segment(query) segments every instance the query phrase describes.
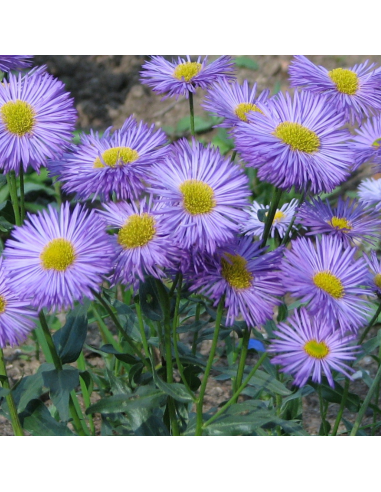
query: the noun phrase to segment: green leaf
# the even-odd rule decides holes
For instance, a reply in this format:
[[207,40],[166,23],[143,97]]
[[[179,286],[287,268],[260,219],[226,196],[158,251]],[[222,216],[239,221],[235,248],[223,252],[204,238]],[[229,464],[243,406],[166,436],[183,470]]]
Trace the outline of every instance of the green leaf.
[[102,346],[99,350],[100,351],[109,354],[113,354],[119,360],[128,364],[129,364],[133,365],[141,362],[139,358],[138,358],[133,355],[126,353],[121,353],[114,348],[111,344],[107,344]]
[[158,388],[171,397],[175,400],[184,403],[191,403],[193,400],[191,396],[186,389],[184,385],[177,383],[167,383],[160,379],[155,371],[153,371],[153,377],[154,381]]
[[59,423],[51,416],[49,411],[41,401],[35,399],[28,404],[24,412],[19,415],[22,427],[34,436],[72,436],[74,435],[66,425]]
[[260,222],[265,223],[266,221],[267,216],[268,212],[268,209],[259,209],[257,212],[257,217]]
[[148,277],[145,282],[141,282],[139,290],[139,296],[141,309],[144,315],[148,318],[153,321],[162,321],[164,318],[164,314],[160,303],[154,277]]
[[69,421],[69,398],[70,392],[76,388],[79,384],[79,371],[71,366],[64,366],[63,370],[55,370],[43,372],[42,376],[43,376],[44,385],[49,388],[50,398],[58,410],[61,420],[65,422]]
[[90,299],[85,299],[83,304],[76,306],[74,310],[68,315],[65,325],[53,335],[53,340],[59,356],[64,364],[75,362],[78,358],[81,352],[86,338],[88,325],[87,314],[90,304]]
[[11,391],[10,389],[2,388],[0,388],[0,399],[3,398],[5,398]]
[[246,56],[240,56],[235,59],[235,63],[238,68],[244,68],[252,70],[258,70],[259,66],[257,62],[254,60]]
[[34,399],[38,399],[47,390],[44,388],[43,373],[46,371],[50,371],[54,368],[54,364],[43,363],[38,369],[37,373],[33,375],[25,377],[21,381],[19,386],[16,390],[15,400],[18,401],[17,409],[18,413],[23,412],[26,408],[29,402]]
[[[335,381],[335,387],[333,388],[330,387],[326,378],[323,378],[322,382],[320,385],[322,396],[322,398],[331,403],[335,403],[340,404],[342,400],[343,394],[343,388],[340,384]],[[358,395],[352,393],[348,393],[345,406],[351,412],[358,412],[361,405],[361,401]],[[316,383],[310,382],[309,384],[317,390],[320,386]]]
[[292,392],[282,383],[272,376],[258,369],[255,374],[251,379],[249,383],[250,385],[254,385],[260,387],[265,391],[283,396],[289,396]]

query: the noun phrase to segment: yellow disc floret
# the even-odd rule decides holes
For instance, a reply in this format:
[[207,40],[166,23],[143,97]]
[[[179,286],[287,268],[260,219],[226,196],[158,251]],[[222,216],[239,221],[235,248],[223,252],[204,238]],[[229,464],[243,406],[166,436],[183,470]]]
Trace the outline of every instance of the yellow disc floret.
[[123,166],[127,164],[131,163],[135,161],[140,157],[137,151],[128,147],[115,147],[106,150],[102,154],[102,161],[98,156],[94,163],[93,168],[104,168],[106,164],[106,166],[110,167]]
[[344,230],[343,232],[345,232],[351,230],[352,230],[352,226],[348,220],[344,218],[340,218],[335,216],[327,223],[329,224],[337,229]]
[[304,349],[307,354],[312,357],[318,359],[323,359],[328,355],[330,351],[328,346],[327,346],[325,342],[319,342],[315,340],[310,340],[304,345]]
[[381,274],[379,273],[375,275],[374,279],[374,283],[375,283],[377,287],[381,289]]
[[186,82],[190,82],[201,70],[202,66],[203,65],[197,62],[187,62],[185,63],[179,64],[176,68],[173,74],[176,79],[180,80],[184,79]]
[[290,122],[283,122],[277,126],[274,132],[274,135],[279,138],[285,143],[290,146],[293,151],[297,150],[311,154],[317,151],[320,146],[320,140],[317,134],[311,130],[298,123]]
[[206,183],[202,181],[191,179],[192,180],[187,180],[182,183],[179,188],[183,196],[183,206],[188,213],[192,215],[197,215],[209,213],[213,210],[216,205],[213,189]]
[[45,269],[52,269],[58,271],[66,271],[74,262],[76,258],[75,250],[73,244],[69,240],[62,238],[54,239],[47,244],[40,255],[41,266]]
[[6,309],[7,302],[4,296],[0,296],[0,314],[4,313]]
[[329,72],[328,73],[329,77],[335,84],[339,92],[350,95],[354,95],[357,92],[359,85],[358,77],[356,73],[348,69],[336,68]]
[[130,249],[144,246],[150,242],[154,237],[156,233],[155,218],[147,213],[143,213],[142,215],[136,214],[130,216],[124,225],[119,231],[118,236],[118,243],[125,249]]
[[341,299],[344,295],[344,287],[340,279],[334,275],[329,271],[323,271],[316,273],[313,277],[313,281],[315,285],[319,288],[323,290],[336,299]]
[[248,121],[247,114],[250,112],[259,112],[263,114],[264,114],[255,104],[247,103],[240,103],[235,109],[235,113],[237,117],[241,120],[246,122]]
[[222,275],[229,284],[235,289],[247,289],[252,285],[253,275],[248,271],[247,266],[247,260],[239,255],[233,255],[226,253],[225,256],[229,259],[222,258],[221,262],[222,266]]
[[381,137],[377,139],[373,142],[372,146],[374,147],[378,147],[376,148],[380,147],[381,143]]
[[282,219],[286,217],[286,215],[280,210],[278,210],[275,214],[273,221],[273,225],[276,222],[280,222]]
[[36,121],[36,115],[32,106],[27,102],[20,100],[10,101],[2,105],[0,109],[0,114],[3,122],[7,130],[11,133],[20,137],[32,132],[34,126]]

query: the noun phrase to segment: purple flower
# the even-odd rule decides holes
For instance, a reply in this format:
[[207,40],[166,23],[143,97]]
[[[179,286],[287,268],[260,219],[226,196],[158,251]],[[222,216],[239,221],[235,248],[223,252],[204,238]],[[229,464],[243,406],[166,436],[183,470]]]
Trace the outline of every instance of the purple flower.
[[151,180],[152,186],[149,191],[160,196],[165,204],[161,212],[166,218],[169,227],[173,228],[173,238],[181,247],[186,249],[193,248],[213,253],[218,246],[233,238],[234,234],[238,232],[240,222],[246,219],[247,213],[241,209],[248,205],[249,192],[248,179],[241,168],[230,160],[223,158],[218,150],[210,145],[206,147],[194,140],[191,146],[185,138],[173,144],[173,151],[163,164],[153,166],[151,170]]
[[33,55],[0,55],[0,70],[4,72],[8,72],[12,70],[20,70],[26,68],[30,66],[32,62]]
[[154,204],[143,201],[138,205],[120,202],[104,205],[105,211],[101,212],[106,221],[108,227],[119,230],[114,238],[114,249],[116,253],[115,267],[112,282],[115,284],[119,282],[137,288],[140,280],[144,282],[145,275],[150,275],[156,278],[161,278],[165,276],[164,269],[173,267],[175,261],[179,261],[182,256],[174,244],[172,230],[165,217],[161,213],[162,204],[158,202]]
[[196,61],[192,61],[188,54],[186,59],[180,58],[171,62],[167,61],[163,56],[152,56],[150,61],[146,62],[142,67],[141,76],[141,82],[149,86],[156,93],[165,95],[164,99],[174,96],[177,98],[181,95],[188,98],[190,92],[195,94],[197,87],[207,89],[210,85],[223,78],[230,80],[234,80],[235,63],[230,56],[223,56],[208,64],[206,56],[202,61],[200,56]]
[[152,163],[160,163],[170,150],[170,146],[163,146],[168,142],[165,133],[161,130],[154,131],[154,125],[149,126],[142,122],[138,123],[132,115],[125,122],[121,129],[111,134],[111,127],[106,130],[102,137],[92,131],[89,135],[83,135],[80,145],[72,147],[72,152],[61,159],[47,163],[51,175],[64,183],[63,190],[68,193],[75,192],[80,199],[87,199],[93,196],[93,200],[98,197],[105,202],[111,199],[114,192],[118,200],[131,199],[137,198],[145,187],[142,181],[147,178],[147,173]]
[[266,250],[261,248],[260,242],[253,243],[249,237],[238,238],[221,248],[212,256],[204,254],[205,270],[195,274],[190,290],[197,291],[213,300],[215,307],[225,295],[225,306],[227,310],[226,326],[233,325],[236,319],[242,316],[249,327],[254,327],[262,324],[273,317],[275,306],[282,302],[276,297],[284,294],[279,275],[279,270],[283,249],[279,249],[269,253],[263,254]]
[[10,289],[8,276],[9,274],[3,264],[3,258],[0,258],[0,348],[4,348],[8,343],[12,346],[17,345],[24,341],[35,326],[35,320],[37,317],[37,312],[31,308],[29,304],[20,300],[17,289]]
[[358,190],[358,194],[361,202],[370,207],[375,207],[378,211],[381,206],[381,179],[369,178],[371,179],[366,179],[361,182]]
[[246,79],[241,86],[238,82],[229,83],[226,79],[224,79],[210,88],[202,105],[206,110],[212,112],[215,116],[224,118],[223,122],[217,126],[228,128],[233,127],[241,121],[248,121],[247,115],[255,111],[263,112],[256,104],[257,102],[265,104],[269,96],[270,90],[265,90],[256,98],[257,84],[255,84],[250,92],[249,85]]
[[346,120],[352,123],[356,122],[360,123],[364,116],[371,116],[381,111],[381,87],[380,68],[375,69],[375,64],[369,64],[368,60],[362,64],[353,66],[349,69],[337,68],[330,71],[321,66],[314,65],[309,59],[299,54],[291,63],[289,70],[291,87],[303,86],[307,90],[317,94],[323,94],[327,96],[328,102],[334,106],[339,113],[344,113]]
[[310,239],[300,238],[293,241],[291,250],[285,250],[285,258],[281,266],[282,273],[281,277],[285,288],[293,297],[299,298],[302,303],[307,303],[308,309],[312,315],[320,316],[325,322],[333,327],[336,319],[343,333],[350,330],[356,333],[367,321],[372,312],[372,304],[361,296],[372,295],[371,289],[366,288],[368,273],[365,261],[361,258],[355,260],[356,248],[345,247],[339,238],[328,236],[322,236],[321,240],[316,239],[316,249]]
[[347,141],[350,135],[347,130],[340,129],[343,124],[343,117],[327,104],[326,98],[303,91],[295,94],[292,100],[289,94],[280,93],[268,100],[267,106],[257,104],[266,113],[253,112],[248,115],[249,124],[241,121],[234,130],[236,148],[248,165],[258,169],[258,177],[288,191],[294,186],[297,191],[305,191],[309,186],[312,193],[329,192],[347,178],[352,160],[352,155],[348,148]]
[[337,237],[347,246],[353,245],[353,241],[362,241],[375,245],[375,240],[371,238],[378,238],[381,224],[380,214],[376,211],[366,209],[364,204],[358,203],[358,201],[344,200],[340,197],[336,206],[332,208],[327,199],[324,203],[320,198],[313,199],[311,203],[305,203],[301,208],[298,214],[298,220],[305,226],[311,228],[307,235],[326,234]]
[[374,292],[379,296],[381,296],[381,262],[377,258],[376,252],[373,249],[370,253],[370,258],[364,253],[364,258],[370,270],[367,284],[372,290]]
[[302,308],[294,313],[293,317],[288,318],[287,323],[280,323],[274,334],[279,338],[272,340],[268,352],[277,354],[272,360],[272,364],[280,364],[282,372],[290,374],[294,377],[294,384],[300,387],[305,385],[310,377],[314,383],[322,383],[322,374],[326,376],[331,387],[335,387],[331,371],[338,371],[351,379],[350,372],[354,372],[347,361],[355,360],[359,347],[353,345],[354,335],[348,336],[343,336],[340,330],[332,331],[332,326],[325,324],[324,320],[317,317],[310,317],[306,309]]
[[350,144],[354,157],[354,161],[353,170],[357,170],[359,166],[368,161],[381,166],[381,115],[368,120],[358,129],[356,129],[356,135]]
[[24,76],[20,74],[16,76],[9,74],[9,80],[0,85],[0,167],[7,173],[14,170],[18,176],[21,165],[25,172],[30,164],[37,172],[41,166],[46,165],[47,158],[55,158],[62,154],[71,141],[77,114],[70,94],[64,91],[64,84],[45,72],[45,66],[38,69],[33,70]]
[[[265,206],[254,201],[249,210],[249,217],[245,223],[241,228],[242,233],[246,235],[253,235],[262,238],[266,220],[266,217],[270,207],[270,205]],[[271,237],[275,237],[275,232],[277,231],[280,237],[283,238],[295,214],[298,204],[298,199],[292,199],[290,203],[285,203],[281,208],[276,211],[270,231],[271,231]],[[261,221],[258,217],[258,212],[261,210],[267,211]]]
[[39,309],[65,309],[73,306],[74,301],[80,301],[86,297],[94,299],[92,290],[99,291],[103,278],[111,269],[115,254],[109,235],[105,232],[103,221],[95,210],[88,212],[78,203],[71,214],[68,202],[57,211],[52,206],[36,215],[29,214],[23,226],[14,228],[12,239],[7,240],[4,251],[5,265],[10,272],[11,286],[16,289],[20,296]]

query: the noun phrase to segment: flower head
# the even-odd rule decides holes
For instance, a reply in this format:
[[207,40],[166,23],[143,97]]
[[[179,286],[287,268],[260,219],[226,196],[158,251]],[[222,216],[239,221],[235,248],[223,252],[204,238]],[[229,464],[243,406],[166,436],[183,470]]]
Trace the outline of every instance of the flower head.
[[13,169],[18,176],[22,164],[24,172],[30,164],[37,172],[41,166],[46,165],[47,158],[55,158],[62,154],[71,141],[77,114],[69,93],[64,92],[64,84],[45,72],[45,66],[24,75],[15,76],[9,73],[9,80],[0,85],[0,166],[7,173]]
[[374,245],[375,241],[373,238],[379,237],[379,231],[381,223],[380,215],[377,211],[366,209],[364,204],[358,203],[358,201],[344,200],[340,197],[336,206],[332,208],[327,199],[324,203],[320,198],[313,199],[311,203],[304,203],[298,214],[298,220],[305,226],[310,228],[309,235],[324,234],[328,234],[339,238],[348,246],[352,245],[354,241],[363,241]]
[[103,222],[95,210],[88,212],[78,203],[71,214],[68,202],[57,211],[51,206],[36,215],[29,214],[23,226],[14,229],[12,238],[7,241],[4,251],[5,265],[10,272],[11,284],[23,298],[39,309],[44,307],[48,309],[65,309],[74,305],[74,301],[80,301],[85,297],[94,298],[92,290],[99,291],[103,276],[109,272],[113,264],[115,254],[109,235],[105,232]]
[[370,270],[368,280],[368,286],[379,296],[381,296],[381,261],[378,260],[376,252],[373,249],[370,253],[370,257],[364,254],[364,258]]
[[239,223],[246,219],[247,213],[241,209],[247,205],[250,192],[248,186],[248,180],[243,171],[238,165],[223,157],[217,149],[211,146],[205,147],[194,139],[191,146],[185,138],[173,144],[173,151],[162,165],[153,166],[151,172],[151,192],[161,196],[164,203],[162,213],[170,225],[174,229],[173,236],[181,248],[195,248],[213,253],[218,246],[233,238],[234,233],[239,231]]
[[285,96],[281,93],[269,99],[266,106],[257,105],[266,113],[253,112],[248,115],[249,123],[241,122],[234,129],[236,148],[248,165],[258,169],[258,177],[288,191],[294,186],[297,191],[305,191],[309,186],[312,193],[329,192],[348,177],[352,158],[346,142],[350,135],[348,131],[340,129],[343,123],[342,115],[338,114],[335,109],[328,105],[325,98],[304,91],[293,95],[293,100],[287,92]]
[[256,97],[257,87],[255,83],[251,91],[247,80],[246,79],[241,86],[238,82],[229,83],[225,78],[218,83],[212,86],[208,91],[203,106],[206,110],[211,112],[216,116],[224,118],[223,122],[217,126],[228,128],[233,127],[241,121],[248,121],[247,115],[253,112],[263,112],[255,103],[257,102],[265,104],[269,96],[270,90],[265,90]]
[[[265,206],[254,201],[249,210],[249,217],[240,230],[246,235],[253,235],[262,238],[266,220],[270,205]],[[298,199],[292,199],[290,203],[285,203],[281,208],[276,211],[270,231],[271,231],[271,237],[275,237],[275,232],[277,231],[280,237],[283,238],[295,214],[298,203]],[[258,216],[258,211],[265,211],[263,219]]]
[[353,170],[356,170],[362,163],[369,162],[381,166],[381,116],[378,116],[365,121],[359,129],[356,129],[356,134],[353,138],[350,144],[354,157],[354,161]]
[[282,302],[276,297],[284,294],[279,277],[279,269],[283,250],[279,249],[269,253],[263,254],[265,250],[261,248],[260,242],[253,243],[251,238],[246,237],[240,238],[236,237],[232,242],[219,249],[215,255],[204,255],[205,261],[205,270],[195,274],[190,290],[196,290],[212,299],[216,306],[225,294],[225,306],[227,310],[226,324],[230,327],[239,316],[243,317],[249,327],[253,327],[264,323],[272,318],[275,306]]
[[203,60],[199,56],[196,61],[192,61],[188,54],[186,59],[180,58],[171,62],[167,61],[163,56],[152,56],[150,61],[146,62],[142,67],[141,76],[141,82],[151,87],[153,91],[159,94],[165,94],[164,99],[174,96],[177,98],[181,95],[188,98],[190,92],[194,93],[198,87],[206,89],[215,82],[224,78],[231,80],[235,79],[234,73],[235,67],[233,60],[230,56],[223,56],[208,64],[206,56]]
[[344,247],[342,242],[338,237],[322,236],[321,240],[316,239],[316,249],[310,239],[300,238],[293,241],[291,250],[285,250],[285,259],[282,264],[282,279],[285,288],[292,296],[300,299],[302,303],[307,303],[310,313],[320,317],[333,327],[336,319],[343,333],[349,330],[356,332],[367,322],[368,317],[372,312],[372,304],[361,297],[372,293],[370,289],[366,287],[368,273],[365,262],[362,258],[355,259],[356,248]]
[[116,256],[114,272],[112,279],[113,283],[120,283],[137,287],[140,281],[144,281],[146,274],[158,278],[165,277],[164,268],[173,267],[175,261],[179,261],[181,256],[174,243],[171,227],[161,213],[161,202],[153,204],[142,201],[139,205],[122,202],[116,203],[111,202],[105,205],[102,213],[108,227],[119,230],[114,238]]
[[358,195],[361,203],[362,201],[366,206],[375,207],[378,211],[381,207],[381,179],[369,178],[371,179],[366,179],[361,182],[358,191]]
[[299,55],[294,57],[289,69],[291,87],[303,86],[307,90],[319,94],[323,94],[327,96],[329,103],[336,107],[337,111],[344,114],[347,121],[360,123],[364,116],[371,116],[381,111],[381,88],[380,69],[375,69],[375,63],[371,64],[367,61],[359,65],[355,65],[349,69],[337,68],[330,71],[321,66],[314,65],[307,57]]
[[12,70],[21,70],[30,66],[32,62],[33,55],[0,55],[0,70],[4,72],[8,72]]
[[170,150],[169,146],[164,146],[167,142],[167,137],[162,130],[154,131],[154,125],[150,126],[142,122],[138,123],[132,115],[125,122],[121,129],[111,133],[111,127],[100,137],[98,133],[92,132],[88,135],[83,135],[80,145],[71,147],[72,152],[59,160],[49,162],[48,167],[51,175],[64,183],[63,190],[69,193],[76,192],[80,199],[84,199],[100,197],[101,200],[108,201],[114,192],[118,200],[137,198],[145,187],[143,180],[147,178],[148,170],[153,163],[160,163]]
[[290,374],[294,377],[294,384],[298,386],[304,386],[310,377],[315,383],[321,383],[323,374],[327,377],[330,386],[334,388],[334,381],[331,371],[337,371],[350,378],[350,373],[354,370],[348,365],[348,361],[355,360],[359,347],[353,345],[354,335],[343,336],[340,331],[332,331],[332,327],[318,317],[310,317],[306,309],[302,308],[294,313],[293,317],[288,318],[287,323],[280,323],[277,330],[273,333],[279,338],[272,341],[267,351],[277,355],[272,359],[272,363],[282,366],[281,371]]
[[35,326],[35,320],[37,317],[37,312],[31,308],[29,304],[20,300],[17,290],[10,288],[8,276],[9,274],[4,266],[3,258],[0,258],[0,348],[4,348],[8,344],[12,346],[17,345],[24,341]]

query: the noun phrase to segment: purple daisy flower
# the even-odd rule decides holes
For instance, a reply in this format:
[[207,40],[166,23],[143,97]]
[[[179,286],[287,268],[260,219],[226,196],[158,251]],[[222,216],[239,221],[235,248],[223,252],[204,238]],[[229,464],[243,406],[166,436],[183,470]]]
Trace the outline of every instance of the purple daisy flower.
[[161,197],[165,204],[162,210],[170,227],[174,229],[173,238],[182,248],[188,249],[193,248],[213,253],[218,246],[232,239],[235,233],[239,231],[239,225],[247,216],[247,212],[241,209],[247,206],[250,193],[248,185],[248,179],[241,168],[230,160],[221,156],[219,150],[209,145],[205,148],[202,144],[194,139],[191,146],[185,138],[172,145],[173,151],[162,165],[151,167],[152,187],[149,191]]
[[349,69],[337,68],[330,71],[321,66],[314,65],[309,59],[299,54],[291,63],[289,70],[291,87],[297,87],[302,86],[307,90],[319,94],[323,94],[327,96],[330,104],[334,105],[339,113],[344,113],[346,120],[352,123],[356,122],[360,123],[364,116],[371,116],[381,111],[381,88],[380,69],[375,69],[375,63],[369,64],[368,60],[362,64],[353,66]]
[[361,202],[370,207],[375,207],[378,211],[381,207],[381,179],[369,178],[371,179],[366,179],[361,182],[358,190],[358,194]]
[[291,250],[285,250],[285,259],[282,264],[282,279],[285,288],[292,296],[300,299],[302,303],[307,303],[310,314],[320,316],[333,327],[336,319],[343,333],[349,330],[356,332],[366,323],[373,310],[372,304],[361,297],[372,294],[371,290],[366,287],[368,272],[365,262],[362,258],[355,259],[357,248],[345,247],[338,237],[322,236],[321,240],[316,239],[316,249],[310,239],[300,238],[293,241]]
[[21,70],[30,66],[32,62],[33,55],[0,55],[0,70],[4,72],[8,72],[12,70]]
[[197,88],[206,89],[212,84],[224,77],[229,80],[235,80],[235,65],[233,59],[229,56],[223,56],[208,64],[206,56],[202,61],[201,57],[192,62],[188,54],[186,59],[178,57],[178,59],[170,62],[161,56],[152,56],[150,61],[146,62],[142,67],[141,76],[141,82],[149,86],[156,93],[165,95],[164,99],[174,96],[177,98],[181,95],[188,98],[190,93],[195,93]]
[[[270,205],[265,206],[254,201],[249,210],[249,217],[241,228],[241,232],[247,235],[253,235],[262,238],[265,225],[265,220],[270,207]],[[275,232],[277,231],[280,237],[283,238],[295,214],[298,204],[298,199],[292,199],[290,203],[285,203],[281,208],[276,211],[270,231],[271,231],[271,237],[275,237]],[[265,214],[264,221],[259,220],[258,213],[261,210],[268,210]]]
[[234,129],[236,148],[248,165],[258,169],[258,177],[288,191],[294,186],[297,191],[305,191],[309,186],[312,193],[329,192],[348,177],[352,156],[347,144],[350,134],[347,130],[340,129],[343,124],[343,118],[332,106],[328,105],[325,97],[304,91],[294,94],[293,100],[287,92],[285,96],[281,93],[269,99],[266,106],[257,105],[265,110],[266,115],[254,111],[248,115],[249,123],[240,122]]
[[55,158],[62,154],[71,141],[77,115],[70,93],[64,92],[64,84],[44,71],[46,67],[41,67],[24,75],[15,76],[10,73],[8,81],[0,85],[0,167],[7,173],[14,170],[18,176],[22,164],[24,172],[30,164],[37,172],[41,166],[46,164],[47,158]]
[[364,258],[370,270],[368,281],[369,279],[368,286],[379,296],[381,296],[381,261],[378,261],[376,252],[373,249],[370,253],[370,258],[364,254]]
[[313,199],[311,203],[304,203],[298,214],[298,220],[305,226],[311,228],[307,235],[326,234],[337,237],[347,246],[353,245],[354,241],[366,242],[374,245],[376,241],[371,238],[378,238],[381,222],[380,216],[377,211],[366,209],[365,205],[360,203],[356,200],[352,201],[348,199],[344,200],[340,197],[336,206],[332,208],[327,199],[324,203],[320,198]]
[[273,317],[275,306],[282,302],[276,297],[284,294],[279,275],[279,268],[283,252],[283,248],[264,254],[266,248],[261,248],[260,242],[253,243],[251,238],[245,237],[240,238],[236,237],[234,241],[221,248],[212,256],[205,255],[205,270],[195,275],[190,290],[197,291],[213,300],[216,307],[224,294],[227,311],[226,325],[231,326],[238,317],[242,316],[249,327],[261,325]]
[[44,210],[36,215],[29,214],[24,225],[13,230],[13,239],[8,239],[4,250],[5,264],[10,274],[11,284],[23,298],[39,309],[65,309],[73,306],[74,301],[80,301],[85,297],[94,298],[92,290],[99,291],[103,276],[109,272],[113,264],[115,253],[110,237],[104,229],[104,223],[95,210],[88,212],[78,203],[71,214],[68,201],[58,212],[50,204],[48,211]]
[[21,301],[16,291],[9,287],[8,273],[4,266],[2,256],[0,259],[0,348],[4,348],[8,344],[12,346],[17,345],[24,341],[35,326],[35,321],[37,317],[37,312],[31,308],[27,302]]
[[228,128],[234,127],[238,123],[242,121],[248,122],[247,113],[262,111],[256,104],[257,102],[265,104],[270,94],[269,90],[264,91],[256,97],[257,85],[256,83],[250,91],[247,79],[241,85],[237,82],[230,83],[224,79],[218,84],[216,84],[210,88],[202,105],[206,110],[212,112],[215,116],[224,118],[223,122],[217,126]]
[[290,374],[294,377],[294,384],[300,387],[305,385],[310,377],[313,382],[321,384],[322,374],[326,376],[331,387],[335,387],[331,371],[337,371],[351,379],[350,373],[355,371],[346,362],[355,360],[360,347],[353,345],[355,335],[343,336],[339,330],[335,331],[321,319],[310,317],[306,309],[302,308],[294,313],[293,317],[288,318],[287,323],[280,323],[277,330],[273,332],[279,339],[272,340],[268,352],[277,354],[272,360],[272,364],[280,364],[282,372]]
[[381,115],[368,120],[358,129],[356,129],[356,135],[350,144],[354,157],[354,161],[353,170],[357,170],[359,166],[368,161],[381,166]]
[[107,227],[119,229],[117,235],[114,239],[114,249],[116,253],[115,269],[112,279],[113,284],[120,282],[138,289],[139,280],[144,281],[145,275],[150,275],[156,278],[161,278],[165,276],[163,269],[173,267],[175,261],[179,261],[182,256],[174,244],[171,228],[166,219],[161,213],[162,204],[158,202],[153,204],[142,201],[137,205],[120,202],[104,205],[105,211],[101,212],[106,221]]
[[160,163],[170,150],[170,146],[164,146],[167,142],[167,137],[161,129],[154,131],[154,125],[149,126],[142,122],[138,124],[134,117],[130,116],[125,122],[121,129],[111,134],[111,127],[106,130],[102,137],[96,132],[91,131],[90,135],[83,135],[80,145],[72,147],[72,152],[59,160],[49,162],[48,167],[51,175],[64,183],[62,190],[68,193],[75,192],[80,199],[89,199],[93,194],[93,200],[97,197],[104,201],[110,200],[114,192],[118,200],[133,199],[137,198],[145,187],[142,180],[146,179],[148,170],[153,163]]

